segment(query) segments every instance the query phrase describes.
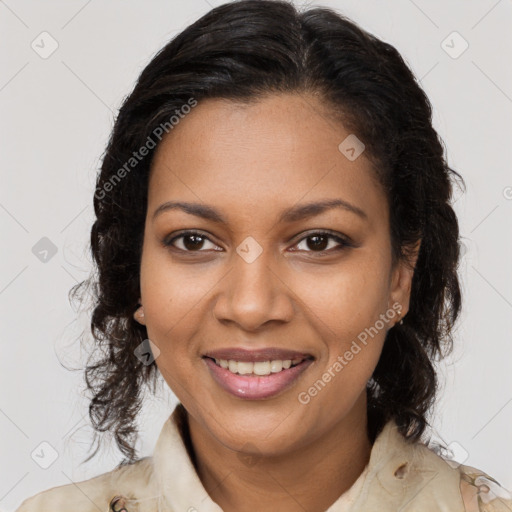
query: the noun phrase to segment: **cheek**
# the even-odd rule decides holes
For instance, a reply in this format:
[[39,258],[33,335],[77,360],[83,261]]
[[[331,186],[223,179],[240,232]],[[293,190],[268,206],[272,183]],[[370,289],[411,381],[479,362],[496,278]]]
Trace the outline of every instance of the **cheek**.
[[143,253],[141,264],[141,298],[144,305],[145,320],[149,339],[158,346],[161,355],[155,360],[165,378],[165,370],[175,375],[190,365],[197,348],[192,340],[198,339],[197,332],[200,326],[198,316],[202,307],[202,300],[208,293],[216,281],[208,279],[209,273],[201,273],[201,279],[197,279],[197,273],[185,272],[175,265],[171,264],[170,258],[162,251],[149,249]]
[[149,241],[145,241],[141,264],[140,278],[141,288],[141,296],[148,326],[157,331],[168,330],[178,325],[179,321],[190,314],[194,315],[194,308],[200,307],[201,299],[206,296],[214,283],[211,273],[200,270],[194,270],[192,266],[173,264],[171,255],[155,243]]
[[320,380],[329,382],[325,397],[334,400],[341,409],[349,407],[364,389],[378,362],[387,331],[392,325],[391,320],[395,314],[382,320],[388,309],[389,289],[389,271],[390,261],[380,256],[378,251],[359,252],[358,258],[348,259],[334,271],[313,276],[302,275],[296,281],[296,291],[304,300],[309,321],[314,327],[320,344],[321,360],[319,366]]
[[388,296],[387,275],[382,267],[379,271],[374,266],[373,270],[352,268],[350,272],[340,272],[328,278],[317,279],[315,283],[323,285],[316,287],[304,285],[303,293],[307,293],[309,322],[314,325],[321,352],[317,367],[301,388],[300,403],[307,403],[320,423],[331,424],[335,418],[342,417],[352,410],[356,403],[361,401],[367,385],[380,358],[387,331],[392,325],[390,321],[383,321],[381,315],[386,313]]
[[373,257],[369,252],[367,257],[348,259],[337,267],[333,267],[326,272],[312,274],[304,273],[295,276],[294,291],[302,298],[313,321],[327,331],[327,338],[333,343],[343,343],[354,338],[366,328],[372,326],[382,313],[386,312],[389,296],[389,263],[382,258]]

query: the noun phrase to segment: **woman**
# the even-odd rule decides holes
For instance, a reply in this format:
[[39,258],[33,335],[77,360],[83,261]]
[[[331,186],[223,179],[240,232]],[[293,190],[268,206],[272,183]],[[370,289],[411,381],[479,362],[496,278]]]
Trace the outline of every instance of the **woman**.
[[[473,468],[445,460],[427,441],[428,415],[435,401],[437,382],[433,360],[450,353],[452,329],[460,310],[458,222],[450,203],[453,180],[461,177],[445,162],[442,143],[431,124],[431,104],[396,50],[332,11],[320,8],[299,12],[287,2],[245,0],[216,7],[166,45],[143,71],[134,90],[121,107],[103,162],[94,197],[96,218],[90,242],[98,273],[92,328],[101,355],[86,368],[86,382],[93,395],[89,412],[96,430],[112,432],[125,458],[117,469],[86,481],[53,488],[24,501],[18,511],[99,510],[152,511],[440,511],[512,511],[512,498],[494,479]],[[135,421],[142,402],[143,385],[154,382],[160,373],[180,401],[161,431],[152,457],[137,458]]]

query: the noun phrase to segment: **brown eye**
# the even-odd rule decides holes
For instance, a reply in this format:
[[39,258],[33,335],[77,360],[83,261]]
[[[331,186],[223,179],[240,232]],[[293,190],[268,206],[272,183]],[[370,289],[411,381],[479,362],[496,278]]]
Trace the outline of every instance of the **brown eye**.
[[204,244],[205,238],[200,235],[190,234],[192,235],[186,235],[182,237],[183,239],[183,244],[187,250],[192,250],[201,249]]
[[[217,247],[216,245],[212,243],[207,236],[199,232],[189,231],[180,234],[167,241],[164,241],[164,246],[171,246],[179,250],[186,252],[205,252],[205,250],[211,249]],[[204,247],[208,242],[214,247]]]
[[[298,248],[302,243],[306,246],[299,250],[304,250],[307,252],[326,252],[326,251],[334,248],[341,249],[350,246],[350,243],[338,236],[333,235],[327,232],[316,232],[318,233],[313,233],[303,238],[297,245]],[[334,241],[334,245],[329,245],[330,241]]]

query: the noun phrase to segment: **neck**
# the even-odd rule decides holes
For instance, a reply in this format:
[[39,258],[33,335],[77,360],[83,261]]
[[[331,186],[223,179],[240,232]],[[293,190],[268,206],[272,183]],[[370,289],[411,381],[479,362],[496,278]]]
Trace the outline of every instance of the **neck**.
[[246,512],[255,510],[254,503],[258,503],[258,510],[279,510],[283,512],[295,512],[307,510],[311,512],[324,512],[353,485],[368,463],[371,451],[371,444],[367,434],[366,400],[364,395],[347,416],[313,441],[299,449],[276,456],[247,457],[222,445],[187,414],[193,459],[199,478],[211,498],[226,512]]

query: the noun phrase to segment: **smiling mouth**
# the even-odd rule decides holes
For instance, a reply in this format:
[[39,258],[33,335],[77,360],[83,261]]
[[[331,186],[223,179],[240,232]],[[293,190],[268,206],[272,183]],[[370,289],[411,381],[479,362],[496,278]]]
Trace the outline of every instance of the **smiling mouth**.
[[219,359],[218,359],[207,356],[203,356],[204,358],[212,360],[216,365],[229,371],[234,374],[250,377],[268,376],[269,375],[279,373],[288,369],[299,365],[305,361],[315,359],[311,356],[305,357],[300,357],[295,359],[281,360],[270,360],[253,362]]

